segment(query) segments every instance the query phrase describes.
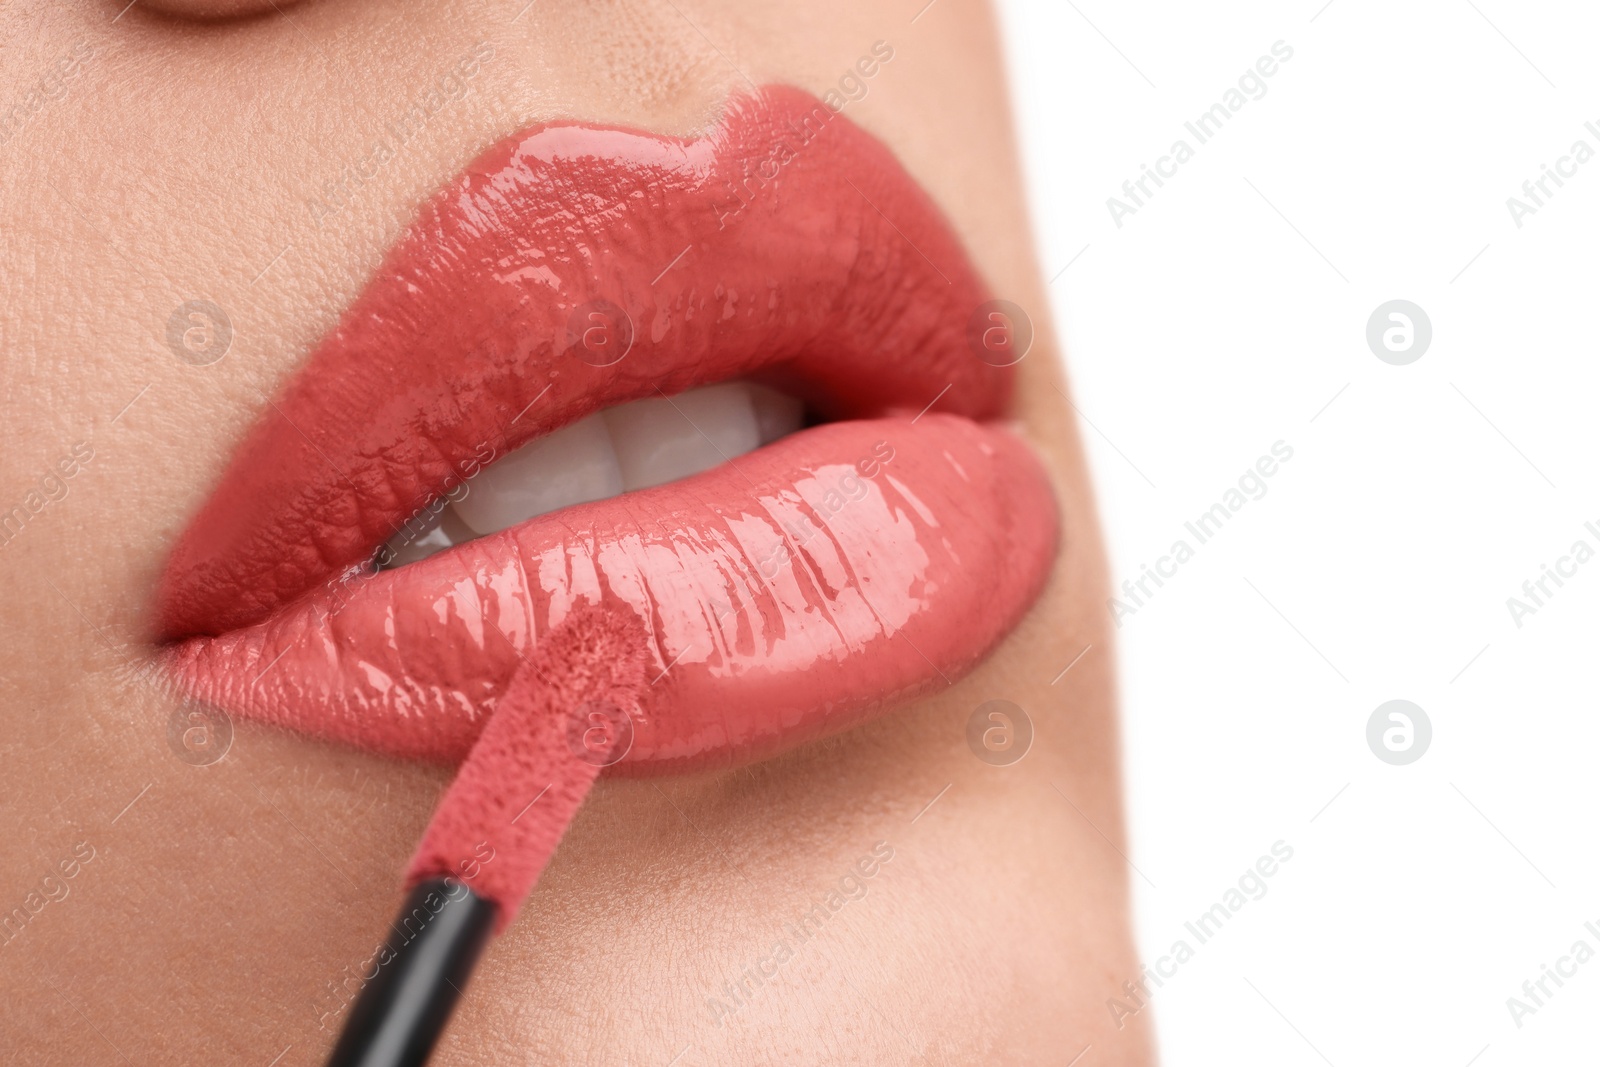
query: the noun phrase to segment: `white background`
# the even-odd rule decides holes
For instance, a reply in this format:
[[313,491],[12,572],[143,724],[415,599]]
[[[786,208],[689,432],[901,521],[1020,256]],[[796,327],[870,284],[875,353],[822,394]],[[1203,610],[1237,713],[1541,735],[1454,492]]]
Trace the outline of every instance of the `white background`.
[[[1588,963],[1518,1029],[1505,1002],[1581,938],[1600,952],[1600,867],[1595,857],[1597,559],[1516,627],[1506,601],[1581,538],[1600,550],[1595,457],[1598,158],[1516,227],[1505,202],[1581,138],[1600,151],[1584,121],[1600,121],[1599,15],[1586,6],[1485,0],[1115,4],[1104,0],[1019,0],[1001,4],[1039,252],[1081,414],[1118,584],[1157,559],[1278,440],[1295,456],[1118,631],[1139,950],[1147,963],[1164,953],[1278,839],[1295,850],[1267,887],[1157,993],[1152,1008],[1167,1063],[1493,1065],[1594,1062],[1600,959]],[[1365,742],[1368,716],[1394,697],[1425,708],[1435,735],[1424,757],[1407,767],[1380,763]],[[1381,363],[1364,339],[1370,313],[1396,297],[1420,304],[1434,327],[1430,349],[1407,367]],[[1214,139],[1201,146],[1184,129],[1280,39],[1295,53]],[[1183,136],[1196,156],[1118,229],[1105,202]]]

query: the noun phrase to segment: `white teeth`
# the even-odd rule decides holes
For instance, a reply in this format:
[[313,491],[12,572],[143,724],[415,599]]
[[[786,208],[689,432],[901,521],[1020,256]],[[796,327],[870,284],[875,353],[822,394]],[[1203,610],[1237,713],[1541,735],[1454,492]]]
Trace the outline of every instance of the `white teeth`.
[[748,385],[761,443],[766,444],[799,430],[803,424],[803,403],[798,399],[765,386]]
[[416,516],[408,523],[387,543],[388,553],[383,565],[387,567],[398,567],[424,558],[444,549],[471,539],[475,533],[463,523],[450,506],[442,507],[430,517],[423,515]]
[[478,534],[489,534],[565,506],[611,497],[623,491],[624,484],[604,419],[597,414],[536,440],[503,457],[468,481],[466,495],[452,506],[465,524]]
[[759,447],[761,442],[749,387],[742,384],[726,384],[689,391],[673,399],[653,398],[634,402],[605,412],[625,491],[651,487],[702,471]]
[[530,443],[498,460],[465,483],[465,494],[430,520],[416,519],[390,541],[386,567],[401,566],[477,536],[496,532],[550,511],[676,480],[708,469],[802,428],[802,402],[767,387],[738,382],[695,389],[671,398],[650,398],[608,409]]
[[451,539],[441,530],[443,509],[431,519],[425,522],[414,521],[409,528],[400,532],[388,543],[384,561],[385,566],[400,566],[423,558],[451,545]]

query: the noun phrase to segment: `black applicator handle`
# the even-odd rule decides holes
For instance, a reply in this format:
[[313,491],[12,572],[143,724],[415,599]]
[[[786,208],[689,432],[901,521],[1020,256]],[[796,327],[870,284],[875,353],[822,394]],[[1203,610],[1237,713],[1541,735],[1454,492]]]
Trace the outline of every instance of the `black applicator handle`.
[[438,879],[419,883],[408,896],[388,941],[390,956],[358,996],[326,1067],[421,1067],[425,1064],[494,928],[497,917],[497,907],[455,880]]

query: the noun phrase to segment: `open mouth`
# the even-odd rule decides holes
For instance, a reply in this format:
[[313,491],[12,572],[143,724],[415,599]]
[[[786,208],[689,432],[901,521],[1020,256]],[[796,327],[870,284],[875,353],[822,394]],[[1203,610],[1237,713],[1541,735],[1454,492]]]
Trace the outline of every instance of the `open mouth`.
[[453,761],[465,754],[523,654],[582,602],[636,613],[652,637],[654,670],[622,769],[668,769],[758,758],[854,724],[952,680],[979,662],[1020,618],[1041,587],[1056,549],[1055,503],[1032,450],[994,422],[1006,413],[1013,362],[971,326],[989,296],[936,207],[881,144],[805,94],[779,87],[733,102],[715,132],[693,139],[564,123],[517,134],[489,150],[429,201],[369,285],[248,438],[176,549],[161,585],[158,626],[173,670],[191,695],[259,720],[397,756]]
[[672,398],[661,396],[606,409],[532,441],[459,483],[406,522],[375,556],[375,567],[393,567],[415,562],[457,544],[500,531],[553,511],[675,481],[713,468],[799,430],[805,417],[802,401],[776,390],[745,381],[696,388]]

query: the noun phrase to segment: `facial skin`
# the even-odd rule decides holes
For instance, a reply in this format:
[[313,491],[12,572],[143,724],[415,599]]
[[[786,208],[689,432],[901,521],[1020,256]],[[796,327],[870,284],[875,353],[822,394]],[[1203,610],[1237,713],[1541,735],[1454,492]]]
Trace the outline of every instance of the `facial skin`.
[[[0,425],[0,507],[44,501],[0,548],[0,596],[12,609],[0,655],[4,792],[0,799],[0,920],[19,907],[26,921],[0,933],[0,1030],[18,1063],[321,1063],[342,1019],[340,987],[370,959],[398,900],[398,876],[450,775],[237,723],[226,758],[201,767],[177,759],[167,737],[179,706],[152,665],[150,602],[167,554],[245,432],[358,292],[422,201],[490,142],[540,121],[575,118],[685,134],[708,127],[746,79],[850,96],[845,115],[884,140],[947,213],[995,292],[1027,308],[1040,335],[1021,366],[1014,415],[1051,470],[1061,511],[1062,554],[1040,603],[990,660],[949,689],[845,735],[739,771],[599,784],[514,927],[489,950],[435,1058],[435,1063],[1064,1063],[1092,1043],[1094,1064],[1150,1062],[1147,1010],[1115,1027],[1105,1003],[1140,973],[1129,931],[1104,570],[1095,516],[1028,238],[992,15],[979,3],[770,3],[765,0],[452,0],[433,4],[316,0],[231,20],[236,4],[48,4],[26,0],[1,8],[0,274],[5,420]],[[1028,711],[1037,734],[1025,759],[1002,768],[977,760],[964,741],[969,715],[988,699],[1009,699]],[[168,316],[191,298],[222,306],[233,328],[226,356],[204,367],[179,360],[167,343]],[[446,80],[442,107],[392,158],[372,159],[383,125]],[[780,967],[771,945],[832,889],[850,900]],[[752,995],[721,1023],[707,1001],[742,979]],[[463,83],[445,77],[481,41],[494,55]],[[854,69],[880,40],[895,52],[870,78]]]

